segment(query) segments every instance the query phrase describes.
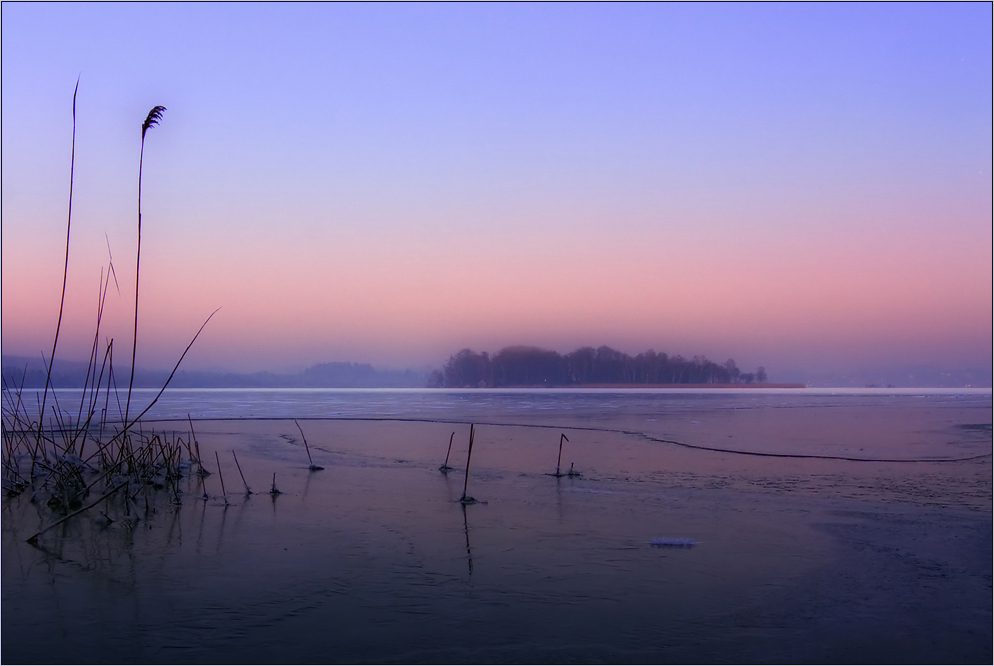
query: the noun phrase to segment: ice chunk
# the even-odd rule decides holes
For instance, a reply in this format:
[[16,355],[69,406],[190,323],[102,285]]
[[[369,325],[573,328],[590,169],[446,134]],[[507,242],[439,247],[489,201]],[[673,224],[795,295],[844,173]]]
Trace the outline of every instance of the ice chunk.
[[666,547],[673,548],[689,548],[699,544],[699,542],[690,538],[659,537],[651,539],[649,543],[652,547],[657,547],[662,548]]

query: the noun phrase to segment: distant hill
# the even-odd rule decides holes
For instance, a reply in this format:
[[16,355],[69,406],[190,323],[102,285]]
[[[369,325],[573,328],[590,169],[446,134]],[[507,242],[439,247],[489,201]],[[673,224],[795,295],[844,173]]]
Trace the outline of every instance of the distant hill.
[[[179,370],[170,383],[170,388],[424,388],[428,380],[427,373],[410,370],[379,370],[368,364],[334,362],[317,364],[295,374],[280,374],[267,372],[245,373]],[[22,386],[26,388],[44,388],[46,370],[40,358],[4,355],[0,360],[4,386]],[[52,374],[53,386],[64,388],[81,388],[86,380],[87,363],[56,359]],[[135,386],[139,388],[161,388],[170,373],[165,370],[151,370],[138,367],[135,372]],[[129,368],[115,368],[115,377],[118,388],[126,388]]]

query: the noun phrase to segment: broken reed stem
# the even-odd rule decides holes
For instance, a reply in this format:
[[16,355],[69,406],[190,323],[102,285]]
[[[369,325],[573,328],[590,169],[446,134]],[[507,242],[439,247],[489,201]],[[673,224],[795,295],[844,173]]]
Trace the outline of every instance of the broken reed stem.
[[314,465],[311,455],[309,451],[309,447],[305,436],[301,427],[295,418],[294,423],[298,428],[303,440],[311,468],[315,466]]
[[246,495],[251,495],[252,492],[247,483],[243,474],[236,456],[234,450],[232,450],[232,454],[234,458],[236,465],[246,490]]
[[222,495],[226,506],[228,503],[226,497],[226,492],[223,480],[223,472],[222,474],[219,458],[217,451],[215,451],[216,462],[217,462],[219,478],[222,489]]
[[144,415],[149,412],[163,394],[178,370],[183,360],[203,330],[212,318],[221,308],[218,308],[210,314],[182,353],[167,379],[162,387],[146,408],[131,421],[130,426],[126,419],[123,427],[125,432],[128,428],[139,422]]
[[475,425],[471,424],[469,443],[466,467],[463,493],[461,499],[465,500],[467,496],[468,482],[468,477],[470,465],[470,461],[473,447],[475,432]]
[[561,457],[563,446],[563,441],[569,441],[565,434],[561,432],[561,437],[559,445],[559,456],[557,460],[556,476],[560,476]]
[[442,468],[448,468],[448,463],[451,452],[452,445],[455,432],[454,431],[451,433],[446,458]]
[[[192,418],[188,412],[188,421],[190,425],[190,429],[191,441],[196,444],[196,440],[194,428]],[[197,458],[199,463],[199,447],[197,444]],[[190,451],[189,445],[187,447],[190,453],[192,458],[192,451]]]
[[[202,478],[210,473],[206,470],[205,470],[202,464],[202,458],[199,446],[199,442],[196,438],[193,428],[192,420],[188,413],[188,419],[190,423],[191,431],[191,436],[196,454],[196,461],[198,465],[198,475]],[[206,489],[205,491],[205,497],[206,495]]]

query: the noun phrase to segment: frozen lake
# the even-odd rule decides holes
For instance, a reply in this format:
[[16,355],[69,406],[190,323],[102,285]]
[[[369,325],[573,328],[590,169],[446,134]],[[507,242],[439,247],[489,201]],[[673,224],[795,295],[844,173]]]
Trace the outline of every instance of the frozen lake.
[[[54,521],[51,510],[25,494],[3,500],[3,662],[418,663],[618,662],[622,663],[987,662],[991,661],[991,391],[965,391],[488,391],[168,390],[143,426],[147,431],[188,433],[190,415],[210,477],[186,476],[179,505],[164,493],[109,524],[95,509],[44,535],[36,548],[24,539]],[[467,490],[481,502],[461,505],[470,422],[477,425]],[[582,477],[554,478],[560,435],[565,434],[562,468],[574,465]],[[294,418],[298,419],[320,471],[311,471]],[[452,472],[438,471],[453,432]],[[233,451],[254,494],[246,496]],[[62,410],[79,397],[59,392]],[[222,494],[214,453],[220,460],[226,492]],[[270,496],[273,474],[282,495]],[[138,405],[155,395],[141,392]]]

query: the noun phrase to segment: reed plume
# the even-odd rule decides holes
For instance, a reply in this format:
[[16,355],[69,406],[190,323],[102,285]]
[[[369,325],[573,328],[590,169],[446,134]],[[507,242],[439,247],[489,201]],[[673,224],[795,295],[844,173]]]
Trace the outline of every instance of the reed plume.
[[142,125],[142,140],[143,140],[148,129],[157,125],[161,119],[163,112],[167,110],[164,106],[158,105],[151,109]]

